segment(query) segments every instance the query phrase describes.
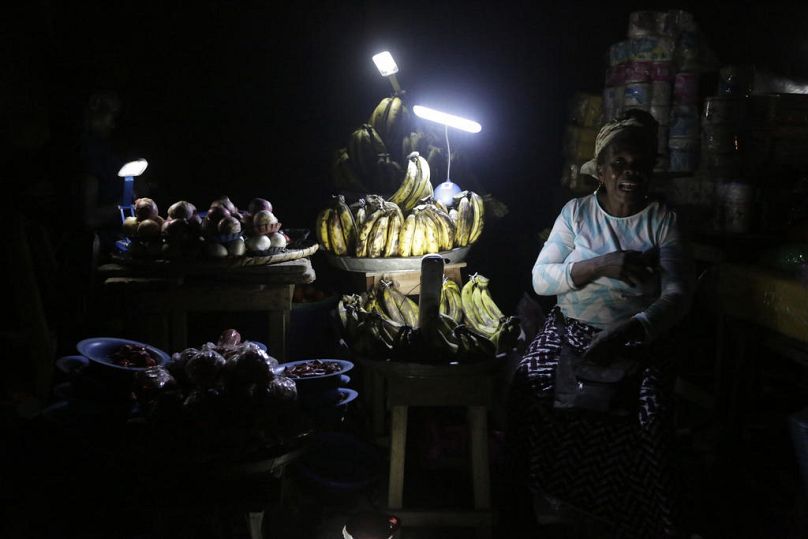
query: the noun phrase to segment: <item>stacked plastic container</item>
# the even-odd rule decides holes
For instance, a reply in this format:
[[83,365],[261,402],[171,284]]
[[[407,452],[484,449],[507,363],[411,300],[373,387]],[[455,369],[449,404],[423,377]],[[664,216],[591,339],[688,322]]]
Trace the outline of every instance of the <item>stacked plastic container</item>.
[[609,51],[609,63],[603,97],[604,119],[611,120],[618,117],[626,110],[632,108],[648,111],[659,122],[657,171],[692,172],[697,166],[700,143],[699,137],[698,84],[698,40],[692,15],[683,11],[676,10],[667,12],[651,11],[639,11],[630,13],[628,39],[612,45]]
[[602,99],[600,95],[577,93],[570,102],[569,109],[569,120],[565,130],[563,149],[565,160],[565,165],[562,177],[562,185],[566,186],[573,194],[578,195],[590,193],[595,189],[596,183],[591,177],[580,174],[580,166],[593,157],[596,135],[603,121]]

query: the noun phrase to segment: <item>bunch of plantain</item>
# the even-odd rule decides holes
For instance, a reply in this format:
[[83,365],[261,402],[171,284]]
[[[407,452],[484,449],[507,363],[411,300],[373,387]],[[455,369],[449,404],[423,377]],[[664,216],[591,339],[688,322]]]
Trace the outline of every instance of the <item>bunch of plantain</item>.
[[383,98],[372,112],[368,123],[378,132],[386,146],[391,152],[394,161],[401,161],[403,156],[407,155],[411,152],[401,153],[405,137],[410,131],[412,124],[412,118],[409,110],[399,95]]
[[[479,333],[491,339],[503,337],[497,334],[502,330],[513,331],[513,317],[505,317],[492,298],[489,288],[489,279],[479,274],[475,274],[470,276],[467,282],[461,290],[461,299],[466,323]],[[518,338],[518,323],[516,329]]]
[[332,160],[332,179],[335,187],[339,190],[353,192],[363,192],[367,189],[364,184],[360,179],[350,160],[347,148],[341,148],[336,151]]
[[454,242],[455,227],[449,215],[436,204],[428,199],[413,209],[405,220],[400,234],[398,252],[400,257],[418,256],[450,250]]
[[461,293],[459,285],[451,279],[444,277],[441,293],[440,313],[449,317],[457,323],[461,323],[463,318]]
[[316,218],[315,229],[318,242],[325,250],[340,256],[346,256],[354,252],[357,241],[357,227],[355,223],[353,214],[342,195],[334,196],[331,204],[320,212]]
[[466,246],[477,241],[482,231],[484,223],[484,203],[482,197],[475,193],[470,191],[463,191],[454,196],[453,203],[454,208],[450,211],[450,215],[456,226],[454,242],[455,246],[460,247]]
[[354,255],[358,257],[368,257],[373,258],[397,256],[400,231],[404,222],[404,217],[402,212],[396,204],[385,200],[377,195],[368,195],[357,207],[355,218],[357,225],[357,240]]
[[430,180],[430,170],[428,162],[417,152],[413,152],[407,155],[407,166],[405,176],[399,187],[388,200],[398,205],[404,213],[408,212],[418,204],[423,198],[432,196],[433,190]]

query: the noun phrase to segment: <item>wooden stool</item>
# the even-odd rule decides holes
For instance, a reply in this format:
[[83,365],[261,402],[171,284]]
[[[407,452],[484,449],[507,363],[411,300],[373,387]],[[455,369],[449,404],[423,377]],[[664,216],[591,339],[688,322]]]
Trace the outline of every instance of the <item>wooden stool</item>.
[[[487,413],[492,404],[494,372],[500,362],[496,362],[462,365],[433,365],[413,363],[378,362],[367,360],[362,363],[370,369],[374,369],[387,380],[387,405],[391,412],[391,430],[388,502],[389,510],[401,518],[403,526],[477,527],[479,536],[490,537],[493,518],[491,507],[488,444]],[[471,466],[474,500],[474,510],[437,511],[425,509],[421,510],[403,510],[403,494],[408,416],[410,406],[458,406],[467,408],[467,417],[470,436]]]

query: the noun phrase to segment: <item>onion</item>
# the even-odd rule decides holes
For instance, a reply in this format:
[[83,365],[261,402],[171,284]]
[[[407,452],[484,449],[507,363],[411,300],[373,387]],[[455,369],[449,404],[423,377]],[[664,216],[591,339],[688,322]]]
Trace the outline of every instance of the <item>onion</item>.
[[138,224],[139,224],[136,217],[130,216],[124,219],[122,226],[123,231],[126,236],[133,237],[137,236]]
[[239,212],[237,208],[231,201],[228,196],[223,196],[218,199],[212,202],[210,209],[217,207],[223,207],[230,212],[233,213]]
[[248,204],[248,209],[249,213],[254,214],[262,210],[272,212],[273,208],[271,203],[267,200],[260,198],[255,198]]
[[237,234],[241,232],[241,223],[236,217],[230,216],[231,217],[226,217],[220,220],[218,224],[218,230],[220,234],[228,235]]
[[285,248],[287,245],[287,241],[286,236],[278,232],[275,232],[269,236],[270,241],[271,243],[271,247]]
[[269,238],[265,235],[260,235],[256,236],[253,236],[247,239],[246,246],[249,251],[256,252],[261,252],[266,250],[271,247],[271,242]]
[[205,218],[211,221],[216,224],[223,219],[231,216],[231,212],[222,206],[212,206]]
[[226,245],[229,256],[237,257],[244,256],[246,252],[246,248],[244,240],[239,238],[230,242]]
[[228,252],[225,246],[219,243],[213,242],[206,243],[204,251],[205,255],[214,258],[223,258],[228,256]]
[[142,221],[138,224],[137,231],[137,237],[147,239],[155,239],[160,237],[161,229],[161,225],[155,220],[147,219]]
[[158,215],[158,208],[155,202],[149,198],[144,197],[136,200],[135,203],[135,214],[138,220],[141,221],[154,218]]
[[260,210],[254,214],[252,224],[253,230],[258,234],[268,234],[272,231],[270,230],[273,220],[277,223],[277,220],[271,212],[267,210]]
[[175,219],[189,219],[195,214],[196,210],[193,204],[186,201],[178,201],[171,205],[168,210],[168,217]]

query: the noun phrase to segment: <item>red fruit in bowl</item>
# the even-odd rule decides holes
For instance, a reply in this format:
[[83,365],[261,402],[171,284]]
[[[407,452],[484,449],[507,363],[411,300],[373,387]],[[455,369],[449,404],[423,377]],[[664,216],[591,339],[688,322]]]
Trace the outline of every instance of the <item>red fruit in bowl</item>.
[[241,224],[239,220],[232,216],[226,217],[220,220],[218,224],[218,230],[220,234],[227,235],[237,234],[241,232]]
[[194,205],[186,201],[178,201],[170,206],[168,210],[168,216],[173,219],[189,219],[196,213],[196,209]]
[[155,202],[149,198],[144,197],[136,200],[135,203],[135,214],[138,220],[141,221],[148,219],[152,219],[158,215],[158,208]]
[[268,200],[260,198],[255,198],[248,204],[248,210],[252,215],[260,211],[264,210],[272,212],[273,208],[272,204]]

